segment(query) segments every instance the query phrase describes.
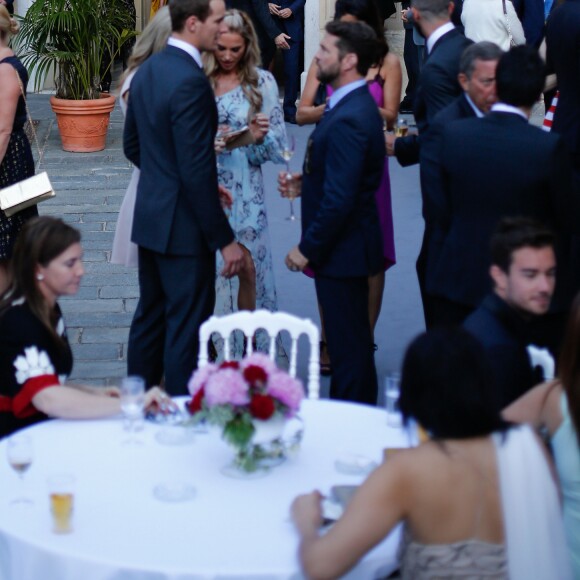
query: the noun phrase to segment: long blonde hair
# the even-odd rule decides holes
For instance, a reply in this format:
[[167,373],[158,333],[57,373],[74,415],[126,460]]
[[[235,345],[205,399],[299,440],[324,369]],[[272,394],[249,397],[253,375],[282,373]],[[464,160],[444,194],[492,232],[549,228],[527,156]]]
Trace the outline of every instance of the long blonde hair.
[[169,7],[166,5],[159,9],[153,18],[140,35],[137,40],[128,61],[127,67],[119,84],[121,88],[123,83],[128,76],[153,54],[163,50],[172,31]]
[[16,34],[19,30],[19,24],[15,19],[11,17],[9,12],[5,5],[0,5],[0,39],[7,42],[10,37]]
[[[229,32],[239,34],[245,42],[244,54],[238,65],[238,74],[241,88],[250,104],[250,116],[261,111],[263,99],[258,87],[259,78],[258,67],[260,63],[260,55],[256,33],[251,20],[245,12],[233,9],[226,11],[223,21]],[[216,80],[220,73],[220,66],[213,53],[205,53],[204,58],[204,65],[205,71],[215,91],[216,85]]]

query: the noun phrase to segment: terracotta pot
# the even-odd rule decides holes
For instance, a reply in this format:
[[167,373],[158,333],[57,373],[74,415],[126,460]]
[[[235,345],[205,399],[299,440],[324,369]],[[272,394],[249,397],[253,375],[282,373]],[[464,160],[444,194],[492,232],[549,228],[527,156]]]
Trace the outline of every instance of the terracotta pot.
[[110,114],[115,104],[115,97],[107,94],[98,99],[88,100],[78,100],[60,99],[53,96],[50,100],[52,108],[56,115],[64,151],[79,152],[92,152],[104,150],[105,146]]

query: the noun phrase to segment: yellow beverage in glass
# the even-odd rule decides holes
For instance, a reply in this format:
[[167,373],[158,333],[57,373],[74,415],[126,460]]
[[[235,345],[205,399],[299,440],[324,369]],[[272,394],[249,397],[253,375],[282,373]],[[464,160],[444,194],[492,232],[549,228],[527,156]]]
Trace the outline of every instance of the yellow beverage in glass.
[[74,497],[72,493],[51,493],[50,495],[51,509],[53,517],[53,531],[58,534],[70,533],[72,529],[71,523],[73,508]]

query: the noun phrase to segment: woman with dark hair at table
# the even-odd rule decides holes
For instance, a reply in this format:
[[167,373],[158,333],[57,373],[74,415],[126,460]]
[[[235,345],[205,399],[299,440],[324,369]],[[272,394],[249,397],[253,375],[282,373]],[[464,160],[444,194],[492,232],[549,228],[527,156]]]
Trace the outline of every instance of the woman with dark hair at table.
[[404,359],[400,405],[406,424],[413,418],[431,434],[432,439],[415,448],[398,452],[375,470],[356,492],[342,516],[326,534],[321,535],[321,494],[314,492],[297,498],[291,508],[300,537],[300,561],[308,578],[335,578],[345,573],[400,522],[404,523],[401,563],[402,577],[416,579],[461,577],[558,579],[571,578],[557,491],[541,443],[529,427],[512,428],[497,413],[494,401],[491,372],[481,345],[463,329],[435,329],[417,338],[410,346]]
[[575,578],[580,578],[580,354],[578,348],[580,341],[580,293],[573,303],[559,359],[558,370],[559,379],[541,384],[528,392],[505,409],[503,413],[504,418],[516,422],[529,423],[538,428],[544,428],[548,431],[563,500],[564,521]]
[[[40,217],[28,221],[21,231],[15,245],[12,263],[12,284],[0,299],[0,438],[20,428],[53,417],[77,419],[106,417],[121,413],[118,389],[64,385],[72,369],[73,358],[57,298],[76,294],[84,272],[79,231],[59,220],[51,217]],[[146,406],[159,403],[167,397],[155,387],[146,393]]]

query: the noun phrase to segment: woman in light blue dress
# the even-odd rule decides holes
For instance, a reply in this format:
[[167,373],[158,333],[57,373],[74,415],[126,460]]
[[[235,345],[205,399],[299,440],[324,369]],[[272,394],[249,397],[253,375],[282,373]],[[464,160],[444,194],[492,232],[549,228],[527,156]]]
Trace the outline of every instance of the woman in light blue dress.
[[530,390],[504,410],[503,415],[505,419],[516,422],[530,423],[538,429],[543,428],[549,433],[554,462],[561,491],[564,522],[574,579],[580,580],[580,355],[578,348],[580,337],[580,293],[573,302],[558,362],[558,380],[545,382]]
[[[266,211],[264,186],[261,165],[268,161],[283,163],[282,154],[286,141],[286,133],[276,82],[270,73],[258,68],[259,52],[256,36],[251,22],[245,13],[235,10],[228,10],[224,19],[225,30],[220,35],[217,51],[206,57],[205,69],[215,92],[219,118],[220,134],[236,132],[245,127],[250,129],[235,142],[225,137],[227,145],[217,157],[219,182],[233,194],[233,206],[227,213],[238,242],[249,252],[245,270],[239,277],[227,278],[218,275],[216,282],[216,299],[215,314],[222,315],[241,309],[263,308],[272,311],[278,310]],[[217,272],[222,271],[221,256],[217,256]],[[255,270],[255,301],[253,294]],[[258,339],[258,348],[263,347]]]

